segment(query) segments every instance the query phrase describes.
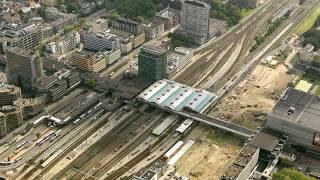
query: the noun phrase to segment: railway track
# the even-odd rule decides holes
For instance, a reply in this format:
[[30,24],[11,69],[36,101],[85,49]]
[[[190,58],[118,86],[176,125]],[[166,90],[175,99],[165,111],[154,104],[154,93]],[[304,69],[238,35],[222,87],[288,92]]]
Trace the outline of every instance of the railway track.
[[111,154],[120,146],[125,143],[127,137],[129,137],[133,128],[142,124],[141,118],[142,114],[138,113],[126,121],[118,127],[112,133],[107,135],[90,148],[73,162],[68,168],[58,174],[57,178],[61,178],[68,175],[71,169],[71,173],[73,167],[79,171],[72,175],[72,179],[81,179],[83,175],[90,171],[94,167],[99,165],[98,161],[99,162],[107,155]]
[[[209,71],[211,71],[208,76],[209,77],[216,73],[218,69],[222,67],[228,60],[232,53],[236,47],[235,45],[226,53],[224,57],[219,60],[219,62],[215,62],[220,53],[225,49],[232,43],[236,44],[240,42],[243,36],[247,36],[244,43],[247,48],[242,48],[241,52],[239,56],[242,57],[250,48],[249,42],[252,42],[253,38],[259,33],[264,26],[259,25],[262,23],[266,24],[272,15],[284,5],[290,1],[286,0],[276,4],[275,3],[271,3],[266,7],[266,11],[261,13],[257,17],[251,18],[254,19],[248,22],[249,23],[244,23],[243,27],[241,26],[235,29],[226,37],[199,51],[201,53],[208,53],[200,59],[193,65],[191,66],[175,80],[179,81],[177,82],[184,83],[190,85],[194,85],[196,82],[199,87],[203,83],[207,82],[209,78],[205,78],[202,82],[197,82],[201,77]],[[221,52],[216,54],[209,58],[208,57],[214,52]],[[240,29],[246,27],[246,30],[242,30]],[[212,69],[212,66],[214,63],[216,64]],[[227,74],[230,71],[226,71]],[[238,57],[237,63],[239,61]]]
[[[177,123],[180,121],[176,121],[171,127],[161,134],[153,144],[152,145],[151,143],[149,148],[142,151],[135,157],[130,161],[126,163],[120,168],[114,171],[107,175],[102,173],[99,174],[99,179],[112,180],[116,179],[120,177],[128,171],[128,170],[136,165],[144,159],[148,157],[148,155],[156,151],[160,149],[158,148],[162,148],[161,145],[164,144],[169,141],[176,140],[171,143],[173,144],[179,140],[182,136],[183,135],[179,135],[175,137],[174,138],[175,129],[181,124]],[[154,159],[149,161],[150,164],[156,160],[158,159],[156,158]],[[165,153],[165,151],[164,151],[160,151],[158,152]]]

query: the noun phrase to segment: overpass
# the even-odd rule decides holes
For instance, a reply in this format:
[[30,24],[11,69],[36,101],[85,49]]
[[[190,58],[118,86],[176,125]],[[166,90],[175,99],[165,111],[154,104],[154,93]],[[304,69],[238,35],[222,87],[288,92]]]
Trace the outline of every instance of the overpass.
[[152,106],[170,113],[176,114],[185,118],[188,118],[208,125],[213,127],[218,128],[223,130],[245,138],[249,138],[256,133],[257,133],[257,131],[229,122],[228,121],[213,117],[209,116],[205,114],[191,111],[184,110],[180,111],[175,111],[169,108],[164,107],[157,105],[153,103],[149,103],[146,101],[142,101],[143,103],[147,103]]
[[206,115],[207,114],[189,112],[187,111],[183,111],[181,112],[174,112],[177,114],[186,118],[192,119],[192,120],[200,122],[226,131],[231,133],[235,134],[244,138],[249,138],[257,132],[251,129],[229,122],[225,120],[220,119]]

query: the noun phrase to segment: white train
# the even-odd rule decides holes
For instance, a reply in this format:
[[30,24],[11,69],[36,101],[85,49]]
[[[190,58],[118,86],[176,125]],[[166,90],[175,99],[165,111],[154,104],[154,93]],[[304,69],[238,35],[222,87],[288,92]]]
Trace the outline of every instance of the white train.
[[186,119],[176,130],[176,132],[178,132],[182,134],[192,125],[193,121],[194,120],[188,119]]

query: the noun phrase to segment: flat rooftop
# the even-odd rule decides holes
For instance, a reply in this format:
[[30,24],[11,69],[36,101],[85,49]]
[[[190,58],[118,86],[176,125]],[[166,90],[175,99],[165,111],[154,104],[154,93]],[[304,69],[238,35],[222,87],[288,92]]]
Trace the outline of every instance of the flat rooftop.
[[16,93],[20,91],[20,88],[13,85],[4,84],[0,84],[0,93],[6,92],[7,93]]
[[311,128],[320,130],[320,97],[294,89],[288,88],[283,94],[280,99],[276,104],[273,109],[269,115],[271,117],[275,117],[298,124]]
[[54,114],[55,117],[60,119],[64,119],[72,115],[72,113],[82,108],[85,104],[89,103],[92,99],[96,97],[97,95],[96,93],[90,92],[91,93],[86,93],[79,96],[75,98],[69,103],[64,106],[63,109]]
[[223,175],[221,179],[231,180],[232,179],[236,179],[248,164],[251,160],[254,154],[258,151],[259,151],[259,148],[256,147],[249,144],[243,147],[239,154],[233,162],[227,169]]
[[250,143],[252,145],[268,151],[271,152],[272,152],[279,142],[279,138],[270,134],[264,133],[263,132],[259,132],[253,137]]
[[183,3],[188,4],[199,7],[204,8],[209,8],[210,7],[209,4],[206,3],[198,0],[187,0]]
[[159,46],[151,45],[147,45],[149,46],[144,46],[141,48],[141,52],[144,52],[155,55],[161,55],[167,52],[167,50],[166,49]]

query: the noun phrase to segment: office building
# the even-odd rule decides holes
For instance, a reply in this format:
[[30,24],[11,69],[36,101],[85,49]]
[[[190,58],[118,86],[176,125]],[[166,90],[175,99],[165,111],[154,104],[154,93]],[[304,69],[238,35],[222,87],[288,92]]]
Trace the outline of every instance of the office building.
[[100,19],[95,20],[97,21],[90,21],[86,22],[87,27],[88,26],[87,28],[92,30],[95,33],[104,32],[108,30],[108,19],[104,19],[100,18]]
[[148,23],[150,24],[145,24],[144,27],[145,32],[146,36],[146,38],[150,40],[153,39],[154,39],[159,36],[164,32],[164,25],[163,23],[159,24],[153,23]]
[[77,51],[73,54],[72,59],[72,63],[77,69],[88,72],[95,72],[93,73],[99,72],[105,68],[106,66],[106,62],[105,58],[104,53],[100,52],[96,53],[88,51],[82,50],[84,51]]
[[107,66],[108,65],[110,65],[117,61],[117,60],[121,58],[121,50],[119,49],[115,50],[111,50],[104,53],[105,58]]
[[142,45],[145,41],[145,33],[141,33],[141,34],[134,36],[130,37],[130,42],[131,40],[132,44],[133,49],[135,49]]
[[315,156],[320,157],[320,122],[319,124],[320,116],[320,109],[319,96],[312,95],[292,88],[288,88],[283,94],[269,114],[266,125],[267,128],[277,131],[287,136],[290,143],[306,148],[308,153]]
[[81,83],[79,75],[77,72],[62,68],[52,75],[50,76],[45,76],[37,81],[33,88],[33,91],[36,96],[40,96],[44,98],[45,102],[52,102],[56,101],[64,96],[76,87]]
[[242,8],[249,8],[254,9],[252,8],[257,8],[259,4],[259,0],[230,0],[230,3],[235,4],[241,7]]
[[42,60],[36,52],[30,52],[21,48],[15,47],[13,48],[8,48],[6,51],[7,63],[8,75],[7,73],[9,83],[14,85],[21,86],[24,90],[31,91],[32,89],[32,85],[39,79],[43,76],[43,67]]
[[132,51],[133,50],[133,46],[131,41],[129,40],[123,40],[125,41],[120,41],[120,46],[121,54],[125,55]]
[[122,31],[136,35],[143,33],[143,27],[141,23],[127,19],[119,17],[112,21],[112,28],[116,29],[117,30]]
[[250,145],[245,145],[241,150],[239,154],[236,158],[227,169],[224,173],[221,178],[221,180],[245,180],[249,178],[251,174],[258,162],[259,158],[259,151],[260,149],[254,146]]
[[169,7],[175,10],[181,11],[180,10],[182,9],[182,6],[183,0],[162,0],[163,7]]
[[193,39],[194,43],[200,45],[205,43],[209,38],[209,31],[210,13],[210,9],[211,9],[210,5],[204,2],[196,0],[185,0],[183,4],[182,10],[181,13],[181,27],[184,32]]
[[47,38],[51,35],[53,30],[52,26],[48,25],[44,26],[45,25],[37,25],[33,24],[19,31],[18,30],[17,46],[26,49],[30,49],[36,47],[39,43],[41,41]]
[[169,30],[179,25],[180,23],[180,16],[179,11],[176,10],[168,7],[169,8],[166,8],[157,13],[156,14],[153,18],[153,22],[157,24],[164,24],[164,28],[165,30]]
[[[132,49],[134,49],[138,47],[144,43],[145,41],[145,33],[143,32],[140,34],[134,35],[134,34],[123,31],[118,30],[113,28],[111,28],[109,32],[110,32],[110,34],[117,36],[121,44],[120,43],[120,48],[122,43],[124,46],[132,46]],[[127,44],[131,42],[131,45],[129,44]],[[123,54],[125,54],[124,52]]]
[[139,77],[146,80],[155,81],[163,79],[165,79],[167,75],[167,49],[159,48],[161,47],[151,46],[145,46],[140,49],[140,52],[138,56],[138,67]]
[[89,15],[95,7],[95,3],[93,1],[92,3],[86,2],[82,2],[84,3],[80,3],[80,13],[83,15]]
[[76,14],[68,14],[60,11],[56,8],[51,7],[45,9],[45,18],[49,21],[53,28],[53,31],[56,32],[63,30],[66,26],[72,25],[78,22],[78,18]]
[[61,59],[68,58],[72,52],[73,51],[80,48],[80,36],[79,32],[71,32],[59,38],[59,40],[55,42],[52,42],[46,45],[46,51],[44,54],[45,58],[48,59],[56,61],[60,61]]
[[84,49],[91,51],[96,51],[94,52],[103,51],[117,49],[121,48],[120,47],[120,45],[119,38],[115,35],[107,33],[95,33],[87,31],[86,31],[84,32],[83,33],[83,39]]
[[11,105],[13,105],[13,102],[20,98],[21,98],[21,89],[18,87],[11,85],[4,84],[0,84],[0,106]]
[[152,164],[148,169],[144,168],[140,170],[136,173],[133,176],[133,180],[157,180],[164,175],[167,170],[168,166],[166,162],[164,161],[159,160]]
[[80,34],[77,32],[71,32],[63,36],[58,40],[56,44],[57,44],[57,52],[60,54],[64,54],[74,50],[79,46],[80,42]]
[[33,99],[29,99],[21,98],[14,102],[14,105],[22,110],[22,115],[24,120],[25,119],[31,117],[33,117],[40,113],[44,108],[45,106],[45,102],[43,98],[39,97]]
[[191,62],[193,56],[193,52],[192,49],[188,48],[180,47],[176,47],[174,52],[173,52],[168,55],[168,72],[172,72],[172,74],[173,74],[181,70],[182,69]]
[[0,133],[1,137],[3,137],[14,130],[15,129],[23,124],[23,121],[22,112],[20,108],[15,106],[10,106],[4,106],[0,107],[0,128],[1,132]]
[[19,47],[27,50],[31,49],[35,47],[39,44],[39,42],[47,38],[53,33],[52,26],[49,25],[37,24],[24,25],[26,24],[20,25],[10,25],[10,24],[3,27],[0,37],[0,42],[2,46],[2,50],[3,52],[6,48],[15,47]]

